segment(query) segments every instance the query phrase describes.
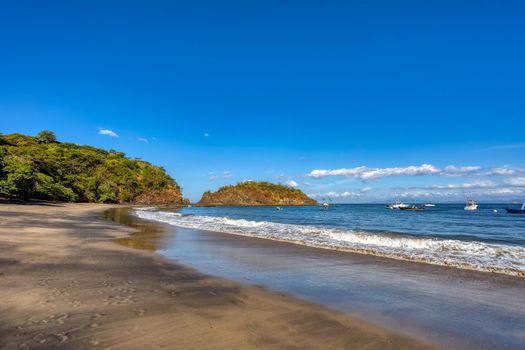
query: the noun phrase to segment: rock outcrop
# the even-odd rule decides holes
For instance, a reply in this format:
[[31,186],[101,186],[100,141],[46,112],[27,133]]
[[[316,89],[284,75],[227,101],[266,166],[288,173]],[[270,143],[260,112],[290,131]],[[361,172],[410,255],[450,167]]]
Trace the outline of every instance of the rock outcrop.
[[236,185],[222,187],[215,192],[205,192],[198,204],[201,206],[271,206],[276,205],[280,206],[293,205],[315,205],[317,202],[306,195],[301,190],[286,186],[267,182],[255,182],[250,181],[240,183]]

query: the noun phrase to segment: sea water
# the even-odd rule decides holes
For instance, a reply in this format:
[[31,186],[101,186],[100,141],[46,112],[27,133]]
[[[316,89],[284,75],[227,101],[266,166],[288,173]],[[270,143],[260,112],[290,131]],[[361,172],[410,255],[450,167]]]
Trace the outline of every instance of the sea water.
[[372,204],[350,205],[333,205],[326,209],[318,206],[298,207],[287,207],[283,210],[278,210],[274,207],[206,207],[186,208],[177,212],[148,208],[135,209],[136,216],[182,227],[213,231],[289,242],[309,246],[379,256],[401,260],[519,276],[525,277],[525,215],[507,214],[501,204],[481,205],[478,211],[465,211],[462,204],[441,204],[423,211],[407,211],[386,209],[383,205]]
[[[154,239],[157,253],[196,268],[203,273],[230,278],[248,284],[262,285],[273,291],[284,292],[349,314],[381,326],[451,349],[525,349],[525,280],[523,276],[525,217],[507,214],[502,205],[482,204],[477,212],[465,212],[462,204],[439,204],[422,212],[409,212],[385,209],[382,205],[368,204],[364,205],[333,205],[326,209],[319,207],[285,207],[283,211],[272,207],[219,207],[172,209],[150,207],[132,209],[130,218],[139,226],[151,222],[164,223],[165,233]],[[140,239],[151,238],[150,233]]]

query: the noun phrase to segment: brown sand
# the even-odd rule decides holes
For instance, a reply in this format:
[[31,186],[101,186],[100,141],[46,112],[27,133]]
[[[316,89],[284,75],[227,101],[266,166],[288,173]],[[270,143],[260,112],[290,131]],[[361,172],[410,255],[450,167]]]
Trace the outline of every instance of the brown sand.
[[112,239],[125,236],[132,232],[130,228],[98,219],[99,214],[109,206],[89,204],[31,205],[0,204],[0,349],[54,348],[75,349],[91,348],[112,349],[253,349],[426,349],[431,347],[416,340],[387,331],[340,313],[278,293],[271,293],[261,288],[247,286],[224,279],[210,277],[146,251],[136,250],[115,244]]

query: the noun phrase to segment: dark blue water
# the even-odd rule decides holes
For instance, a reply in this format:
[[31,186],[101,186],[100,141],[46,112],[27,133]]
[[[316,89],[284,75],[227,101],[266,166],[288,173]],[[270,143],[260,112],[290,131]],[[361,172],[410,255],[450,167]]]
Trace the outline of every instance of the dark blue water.
[[[498,204],[480,204],[477,211],[463,211],[464,204],[438,204],[434,207],[427,208],[422,212],[415,212],[385,209],[383,204],[340,204],[331,206],[327,209],[318,206],[298,207],[285,207],[281,212],[272,207],[200,207],[184,208],[181,213],[219,217],[224,217],[254,221],[264,221],[300,225],[367,231],[373,233],[383,233],[388,232],[419,236],[426,236],[447,239],[469,240],[525,246],[525,215],[508,214],[504,209],[510,205]],[[492,212],[496,209],[497,213]]]

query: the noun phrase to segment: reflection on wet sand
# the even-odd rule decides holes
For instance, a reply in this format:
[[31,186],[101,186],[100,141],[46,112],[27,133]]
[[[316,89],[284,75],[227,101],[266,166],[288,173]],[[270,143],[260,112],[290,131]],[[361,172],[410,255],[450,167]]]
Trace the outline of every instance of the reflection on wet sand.
[[399,261],[377,257],[319,249],[262,239],[189,229],[141,220],[132,216],[125,217],[131,211],[120,211],[120,222],[134,227],[140,231],[123,244],[133,247],[149,247],[141,249],[156,249],[157,253],[180,262],[206,274],[225,277],[249,284],[263,285],[271,290],[290,293],[295,296],[353,315],[385,328],[416,337],[449,349],[489,349],[500,348],[525,350],[525,323],[524,298],[525,282],[522,278]]
[[[131,208],[113,208],[104,212],[103,217],[104,219],[116,222],[133,228],[137,231],[127,237],[115,239],[115,241],[120,244],[132,248],[151,251],[156,251],[167,247],[168,231],[169,231],[164,225],[160,225],[157,223],[151,223],[145,220],[141,220],[130,214]],[[169,236],[172,242],[174,236],[173,231]]]

